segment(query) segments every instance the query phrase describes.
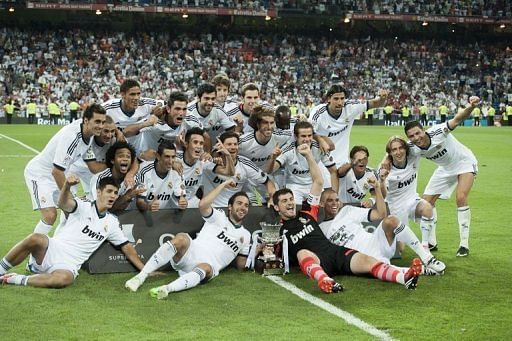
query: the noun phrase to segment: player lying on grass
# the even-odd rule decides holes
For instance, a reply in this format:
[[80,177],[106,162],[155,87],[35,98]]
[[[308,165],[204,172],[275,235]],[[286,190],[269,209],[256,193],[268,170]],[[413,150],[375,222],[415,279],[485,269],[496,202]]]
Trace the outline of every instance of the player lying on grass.
[[410,268],[405,272],[361,252],[341,246],[334,245],[324,236],[317,221],[318,217],[320,195],[323,187],[323,179],[318,166],[307,143],[298,147],[298,151],[307,159],[313,181],[308,199],[303,202],[301,211],[297,213],[293,193],[287,188],[276,191],[273,197],[274,209],[278,212],[283,223],[281,233],[286,237],[283,248],[284,256],[288,258],[291,264],[299,264],[301,269],[306,275],[315,280],[322,291],[327,293],[343,291],[343,287],[331,277],[337,275],[371,275],[379,279],[403,284],[408,289],[414,289],[417,285],[418,278],[422,270],[422,265],[419,259],[414,259]]
[[[108,241],[113,244],[116,248],[120,248],[130,262],[138,269],[142,269],[143,264],[133,246],[128,241],[121,230],[118,218],[108,212],[118,196],[118,186],[113,178],[109,177],[101,179],[97,190],[97,200],[92,202],[78,198],[73,198],[70,187],[80,182],[78,177],[71,175],[65,180],[60,196],[58,204],[67,217],[58,227],[59,233],[52,237],[37,233],[33,233],[14,246],[0,262],[0,281],[4,284],[9,284],[48,288],[63,288],[72,284],[77,276],[81,266],[103,242]],[[31,261],[28,265],[31,271],[38,274],[28,276],[11,273],[7,273],[9,269],[23,262],[31,254]]]
[[179,272],[180,277],[169,284],[154,288],[150,290],[151,296],[160,299],[166,298],[169,293],[189,289],[206,282],[218,276],[219,272],[225,268],[234,261],[234,265],[240,270],[244,269],[250,245],[251,234],[240,224],[248,212],[249,204],[249,198],[245,192],[238,192],[231,196],[228,203],[228,215],[226,216],[223,211],[212,208],[213,201],[220,193],[228,187],[233,188],[236,184],[234,180],[229,179],[218,186],[200,200],[199,210],[205,222],[197,237],[193,240],[187,233],[178,233],[175,238],[164,243],[151,257],[140,273],[126,282],[125,287],[134,293],[143,284],[149,274],[169,262],[175,270]]

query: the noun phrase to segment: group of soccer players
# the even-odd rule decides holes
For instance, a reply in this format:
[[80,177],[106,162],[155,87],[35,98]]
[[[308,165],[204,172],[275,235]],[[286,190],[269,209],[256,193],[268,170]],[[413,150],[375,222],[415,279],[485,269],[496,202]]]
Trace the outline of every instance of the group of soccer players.
[[[121,98],[89,106],[80,119],[61,129],[26,167],[25,178],[34,209],[41,211],[41,217],[32,234],[14,246],[0,262],[0,280],[5,284],[28,285],[37,287],[60,288],[72,284],[82,264],[106,239],[121,250],[140,272],[124,284],[130,291],[137,291],[147,278],[168,262],[179,272],[180,277],[167,285],[151,289],[151,295],[160,299],[167,297],[169,293],[188,289],[212,279],[233,262],[240,270],[254,262],[247,259],[251,245],[251,234],[241,225],[251,205],[267,205],[277,212],[282,223],[283,255],[287,266],[296,265],[308,276],[316,280],[321,290],[327,293],[342,291],[343,287],[332,278],[336,275],[371,275],[379,279],[403,284],[408,289],[416,288],[419,275],[442,275],[447,267],[430,252],[437,249],[435,201],[440,197],[448,197],[457,188],[457,210],[461,242],[456,256],[467,256],[470,219],[468,196],[477,171],[477,161],[471,152],[450,134],[479,103],[478,97],[471,97],[467,108],[455,114],[453,119],[425,130],[418,122],[409,122],[405,127],[406,138],[392,136],[385,147],[386,156],[377,170],[367,168],[369,153],[365,146],[355,146],[349,153],[349,137],[355,119],[368,109],[386,105],[388,93],[382,89],[375,99],[364,101],[348,100],[348,91],[340,85],[332,85],[326,93],[326,103],[314,107],[309,117],[292,118],[284,106],[273,108],[260,100],[258,87],[250,82],[240,90],[241,104],[228,100],[230,81],[225,75],[218,75],[213,80],[198,87],[196,99],[190,103],[183,93],[173,92],[167,102],[142,97],[139,83],[134,80],[125,80],[120,87]],[[116,213],[128,209],[154,211],[167,208],[197,208],[206,222],[195,240],[183,233],[160,246],[145,265],[122,232]],[[416,192],[420,156],[439,164],[421,199]],[[392,266],[390,260],[403,245],[409,246],[417,255],[408,268]],[[28,275],[9,273],[9,269],[28,258]],[[408,225],[409,219],[420,219],[421,242]],[[62,210],[60,222],[52,237],[48,235],[57,218],[57,207]],[[77,197],[76,185],[81,182],[86,198]],[[325,216],[322,222],[317,219],[322,208]],[[216,207],[228,207],[227,216],[221,211]],[[374,225],[372,233],[367,227],[368,223]],[[261,251],[253,240],[256,253]],[[302,202],[300,212],[295,206]]]

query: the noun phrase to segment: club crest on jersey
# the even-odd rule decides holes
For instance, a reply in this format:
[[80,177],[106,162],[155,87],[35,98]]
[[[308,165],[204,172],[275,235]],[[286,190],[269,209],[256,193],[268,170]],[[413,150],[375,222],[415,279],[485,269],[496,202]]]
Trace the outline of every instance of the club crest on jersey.
[[237,180],[238,181],[242,180],[241,179],[241,176],[238,172],[237,174],[236,172],[235,177]]
[[443,129],[445,133],[446,133],[450,130],[446,127]]
[[200,168],[198,167],[196,169],[195,167],[195,172],[198,176],[200,173]]
[[169,181],[167,185],[171,190],[173,187],[173,185],[171,181]]
[[105,232],[109,231],[108,230],[108,224],[105,224],[104,227],[103,226]]

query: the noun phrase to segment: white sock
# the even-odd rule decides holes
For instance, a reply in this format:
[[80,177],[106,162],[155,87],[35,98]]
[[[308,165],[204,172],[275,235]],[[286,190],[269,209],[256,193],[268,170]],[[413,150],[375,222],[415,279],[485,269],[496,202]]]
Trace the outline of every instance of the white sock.
[[158,248],[156,252],[152,255],[141,271],[137,276],[144,281],[150,273],[155,271],[164,265],[171,261],[171,260],[177,252],[175,246],[170,242],[172,241],[167,241]]
[[42,220],[40,220],[34,229],[34,233],[38,233],[46,235],[48,235],[52,227],[52,225],[47,224]]
[[422,244],[423,246],[428,248],[430,233],[432,228],[433,222],[433,218],[428,218],[423,216],[421,217],[420,226],[422,238]]
[[469,249],[469,235],[471,216],[471,212],[469,206],[465,206],[463,207],[459,207],[457,210],[460,238],[460,246],[462,246]]
[[0,275],[4,275],[6,273],[13,267],[6,259],[7,258],[4,258],[0,260]]
[[206,276],[206,272],[200,268],[196,267],[191,272],[187,273],[176,280],[170,283],[166,287],[168,292],[176,292],[189,289],[194,287],[198,285]]
[[6,279],[7,284],[10,284],[22,286],[26,286],[29,278],[30,276],[16,274]]
[[425,265],[432,256],[425,250],[416,236],[412,231],[407,225],[401,223],[396,227],[394,231],[397,241],[401,241],[407,244],[420,258]]
[[433,215],[432,219],[433,219],[429,236],[429,244],[434,245],[434,246],[437,245],[436,231],[437,223],[437,211],[436,207],[433,207]]

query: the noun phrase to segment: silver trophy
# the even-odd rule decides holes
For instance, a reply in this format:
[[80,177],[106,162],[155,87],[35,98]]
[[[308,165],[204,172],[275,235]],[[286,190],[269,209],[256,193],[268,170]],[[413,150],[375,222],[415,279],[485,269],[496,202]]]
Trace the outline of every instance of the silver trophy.
[[261,230],[261,237],[258,237],[259,241],[262,245],[261,251],[257,258],[257,264],[256,268],[262,269],[260,271],[264,276],[271,275],[284,275],[284,263],[282,257],[282,241],[283,239],[279,232],[280,232],[281,224],[275,223],[260,222]]

